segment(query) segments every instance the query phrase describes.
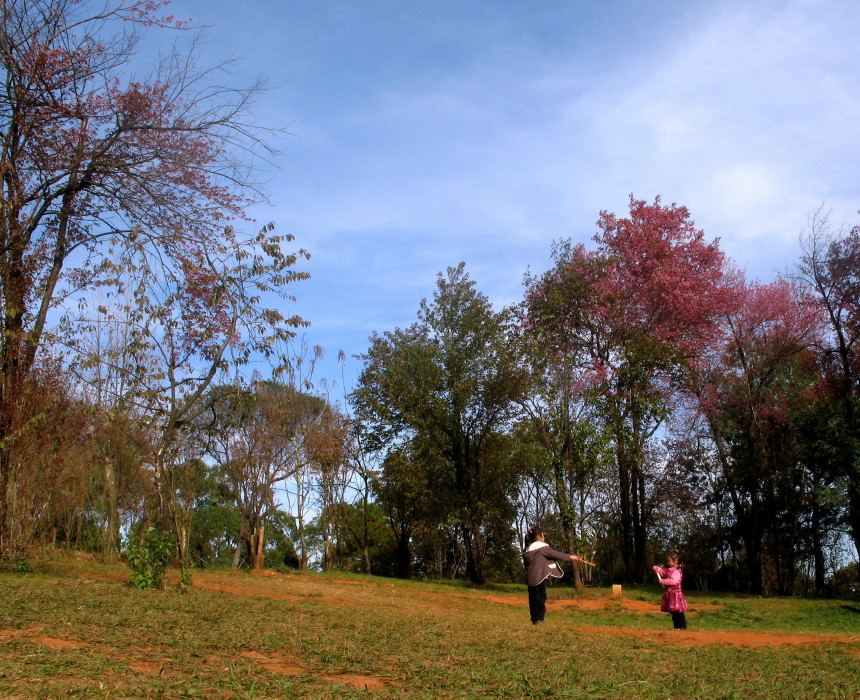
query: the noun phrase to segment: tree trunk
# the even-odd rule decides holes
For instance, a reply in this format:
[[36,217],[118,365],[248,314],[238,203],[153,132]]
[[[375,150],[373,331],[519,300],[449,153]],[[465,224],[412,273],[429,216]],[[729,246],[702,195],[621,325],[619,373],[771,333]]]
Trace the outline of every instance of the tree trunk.
[[[563,517],[563,524],[565,541],[566,551],[571,554],[575,554],[576,546],[576,538],[575,533],[572,528],[572,522],[565,528],[565,522],[566,518]],[[579,592],[585,591],[585,586],[582,578],[581,565],[577,562],[572,562],[572,573],[575,589]]]
[[327,528],[323,528],[323,571],[332,571],[335,557],[334,556],[335,546],[331,539]]
[[[557,460],[553,470],[555,479],[556,499],[560,509],[563,533],[565,542],[565,551],[571,554],[575,553],[576,547],[575,514],[571,505],[571,499],[567,489],[567,485],[564,478],[567,470],[566,464],[561,460]],[[575,589],[580,592],[585,590],[580,567],[576,562],[572,564],[572,573]]]
[[259,571],[263,569],[264,557],[264,533],[265,525],[259,524],[252,538],[252,552],[251,556],[252,570]]
[[633,518],[631,498],[631,477],[629,459],[623,447],[618,447],[617,454],[620,501],[622,559],[624,568],[626,582],[635,582],[635,539],[633,524]]
[[634,582],[643,583],[646,566],[645,560],[647,537],[647,520],[645,500],[645,478],[640,464],[634,464],[634,481],[633,485],[634,503],[633,513],[634,521]]
[[177,527],[177,549],[178,561],[180,568],[184,569],[187,563],[187,555],[189,532],[185,524],[179,524]]
[[169,481],[165,464],[163,444],[158,450],[156,454],[154,475],[159,507],[159,519],[160,527],[165,536],[171,532],[172,528],[172,517],[170,505],[171,500],[169,486]]
[[[855,468],[848,478],[848,509],[850,532],[855,548],[856,553],[860,553],[860,472]],[[858,567],[858,583],[860,583],[860,567]]]
[[821,522],[820,505],[817,498],[813,498],[812,502],[811,517],[811,529],[814,564],[814,588],[816,597],[823,597],[825,590],[825,564],[821,534]]
[[746,563],[748,579],[749,592],[754,595],[763,595],[762,558],[762,548],[761,535],[750,531],[742,533],[742,537],[746,553]]
[[308,569],[308,556],[306,544],[305,529],[303,516],[299,515],[298,520],[299,525],[298,529],[300,550],[299,557],[300,570],[305,571]]
[[[23,322],[26,305],[23,251],[18,245],[3,253],[3,264],[0,268],[4,307],[3,332],[0,338],[0,561],[14,557],[14,547],[12,529],[12,502],[14,487],[12,483],[13,465],[9,443],[15,429],[15,398],[20,395],[22,386],[23,336]],[[3,233],[4,241],[17,240],[19,231],[4,227]],[[7,212],[3,218],[13,213]]]
[[[10,501],[10,480],[11,468],[10,457],[8,449],[0,447],[0,562],[8,558],[11,553]],[[0,426],[0,441],[8,435],[8,430]],[[4,424],[6,420],[0,419]]]
[[481,535],[473,532],[471,528],[465,527],[461,527],[461,531],[466,554],[466,572],[469,580],[477,585],[483,585],[486,581],[484,564],[485,556],[485,544]]
[[408,579],[411,575],[412,559],[410,545],[410,538],[407,530],[404,527],[400,532],[397,542],[396,560],[397,564],[397,578]]
[[[857,436],[860,430],[855,409],[855,399],[851,395],[851,387],[855,384],[852,380],[852,373],[847,369],[845,384],[846,388],[844,402],[845,425],[850,438],[845,441],[844,454],[844,472],[847,476],[848,506],[848,514],[849,532],[854,544],[856,553],[860,555],[860,469],[857,465],[860,461],[858,450]],[[858,567],[858,583],[860,583],[860,567]]]
[[107,563],[115,563],[117,554],[117,541],[119,536],[118,501],[115,464],[111,456],[104,459],[104,489],[106,501],[106,520],[103,547],[103,554]]
[[369,575],[372,574],[372,568],[370,554],[368,546],[365,541],[362,547],[362,557],[363,555],[365,573]]

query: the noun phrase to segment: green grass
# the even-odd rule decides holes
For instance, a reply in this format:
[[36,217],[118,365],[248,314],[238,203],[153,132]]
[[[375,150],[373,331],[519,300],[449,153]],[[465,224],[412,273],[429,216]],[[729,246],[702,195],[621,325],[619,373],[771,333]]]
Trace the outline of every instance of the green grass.
[[[41,573],[0,575],[0,697],[11,698],[489,698],[860,698],[860,607],[856,603],[690,594],[690,628],[697,634],[726,632],[830,636],[810,644],[769,646],[685,643],[665,631],[668,615],[630,611],[613,599],[601,610],[577,609],[567,599],[598,602],[608,597],[606,590],[589,590],[584,596],[558,587],[551,589],[547,623],[540,628],[529,625],[524,586],[493,586],[481,589],[445,583],[405,582],[346,574],[265,576],[226,572],[197,573],[192,591],[137,591],[105,577],[127,578],[127,569],[68,561],[35,567]],[[624,593],[628,600],[657,603],[660,592],[645,588]],[[365,691],[354,676],[361,676],[377,690]]]

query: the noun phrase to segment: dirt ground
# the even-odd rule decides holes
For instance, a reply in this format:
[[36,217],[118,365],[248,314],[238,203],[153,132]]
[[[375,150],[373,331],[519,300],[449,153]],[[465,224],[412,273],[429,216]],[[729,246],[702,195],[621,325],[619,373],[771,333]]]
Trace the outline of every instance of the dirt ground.
[[[683,646],[704,646],[716,644],[730,644],[752,647],[797,645],[840,642],[860,645],[860,636],[814,635],[794,635],[744,631],[715,631],[690,629],[682,631],[667,630],[647,630],[619,627],[578,626],[584,633],[614,636],[633,636],[662,644],[671,643]],[[619,609],[640,614],[666,615],[660,612],[659,603],[614,596],[601,598],[578,598],[548,601],[548,611],[571,608],[587,611],[597,611]],[[228,584],[207,576],[205,572],[194,572],[193,587],[217,591],[237,596],[253,596],[284,600],[304,600],[304,596],[287,594],[276,590]],[[267,670],[288,675],[308,673],[297,659],[264,658],[261,654],[251,659]],[[527,597],[506,596],[474,592],[468,595],[454,594],[456,598],[485,601],[501,605],[527,608]],[[353,678],[325,678],[334,682],[342,682],[361,689],[379,687],[380,679],[357,677]],[[120,572],[97,572],[86,571],[86,578],[116,581],[128,581],[128,575]],[[32,631],[23,631],[24,635],[32,632],[32,639],[47,646],[78,644],[73,641],[42,638]],[[330,583],[375,587],[392,585],[383,583],[333,579]],[[689,609],[692,617],[697,611],[716,610],[724,606],[712,604],[696,603]],[[313,600],[335,605],[350,604],[342,598],[319,596]],[[259,575],[285,579],[291,575],[265,571]],[[450,596],[446,598],[449,607],[460,607],[451,604]],[[0,642],[5,638],[0,631]]]
[[[386,681],[377,677],[354,674],[315,674],[297,659],[284,656],[269,656],[253,651],[248,651],[240,655],[271,673],[288,676],[314,676],[324,681],[350,686],[360,690],[374,691],[386,687]],[[43,636],[41,626],[27,629],[11,630],[0,630],[0,643],[12,640],[20,641],[39,647],[46,647],[53,650],[62,649],[77,649],[91,646],[86,643],[68,639],[59,639]],[[171,675],[169,657],[164,658],[161,662],[144,661],[134,658],[133,652],[126,660],[126,664],[129,669],[142,674],[162,677]],[[230,657],[226,656],[211,656],[206,660],[207,664],[226,668],[230,662]]]
[[[378,581],[368,582],[345,579],[326,579],[325,584],[331,584],[330,595],[320,595],[319,583],[302,576],[265,571],[259,573],[269,580],[234,577],[224,572],[194,572],[193,587],[216,591],[233,596],[250,596],[280,600],[312,600],[328,605],[376,605],[392,584]],[[725,644],[747,647],[777,647],[837,643],[851,644],[851,654],[860,660],[860,636],[815,635],[809,634],[790,635],[748,631],[721,631],[695,629],[695,613],[720,609],[725,606],[695,602],[690,608],[691,628],[684,631],[662,630],[586,625],[577,625],[575,629],[584,635],[635,638],[655,644],[692,647]],[[266,653],[248,650],[241,653],[242,657],[266,672],[291,677],[310,677],[367,692],[383,690],[389,687],[390,681],[376,676],[353,674],[334,674],[319,672],[301,658],[285,653]],[[554,598],[548,602],[548,625],[569,625],[561,618],[553,618],[553,612],[573,609],[597,613],[621,610],[640,615],[661,615],[658,601],[628,599],[623,596]],[[422,595],[421,604],[430,607],[443,607],[447,610],[465,609],[473,605],[510,606],[523,609],[523,627],[528,626],[527,610],[528,604],[526,595],[508,595],[472,590],[466,593],[428,592]],[[27,629],[0,629],[0,649],[4,642],[19,642],[52,650],[88,648],[95,645],[73,639],[60,639],[46,635],[44,627],[36,626]],[[150,649],[129,648],[123,659],[128,669],[139,674],[170,678],[176,673],[169,654],[152,654]],[[68,573],[84,581],[100,580],[126,583],[130,574],[120,569],[99,569],[84,567]],[[224,654],[215,654],[201,661],[205,665],[227,670],[236,659]],[[178,573],[171,572],[168,583],[175,584],[178,580]]]

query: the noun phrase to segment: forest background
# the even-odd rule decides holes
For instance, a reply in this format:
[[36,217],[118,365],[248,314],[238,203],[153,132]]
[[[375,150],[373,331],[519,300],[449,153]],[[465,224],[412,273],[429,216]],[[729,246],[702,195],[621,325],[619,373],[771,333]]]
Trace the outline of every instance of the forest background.
[[97,551],[108,560],[152,555],[190,571],[194,566],[319,566],[402,576],[465,577],[474,582],[521,579],[519,548],[526,525],[540,523],[559,547],[585,555],[599,566],[573,570],[573,583],[641,582],[667,547],[684,551],[690,584],[761,593],[844,594],[858,584],[857,552],[860,539],[860,449],[858,423],[860,303],[860,229],[831,223],[824,208],[810,212],[799,258],[772,283],[753,281],[696,227],[686,207],[631,195],[626,213],[600,212],[591,243],[556,240],[549,270],[525,274],[523,299],[496,310],[460,262],[442,272],[412,325],[372,333],[355,385],[342,402],[316,374],[321,351],[303,340],[307,320],[290,311],[305,279],[308,253],[270,225],[254,225],[247,212],[264,196],[255,178],[260,164],[275,160],[271,130],[256,123],[250,111],[263,86],[224,87],[226,64],[200,65],[192,46],[162,53],[146,78],[137,73],[142,38],[153,31],[186,31],[159,3],[118,2],[105,7],[60,0],[2,1],[3,135],[0,273],[4,333],[0,353],[0,556],[14,568],[44,545]]

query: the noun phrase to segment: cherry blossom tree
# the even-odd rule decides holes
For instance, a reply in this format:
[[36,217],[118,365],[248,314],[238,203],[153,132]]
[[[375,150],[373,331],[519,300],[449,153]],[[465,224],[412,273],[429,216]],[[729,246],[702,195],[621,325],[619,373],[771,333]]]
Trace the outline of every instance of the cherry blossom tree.
[[[589,392],[610,434],[619,487],[621,542],[626,577],[640,581],[645,571],[646,536],[650,511],[655,505],[647,499],[648,442],[662,424],[677,397],[678,380],[687,365],[716,332],[718,315],[731,301],[724,283],[725,259],[716,242],[707,242],[684,206],[662,204],[659,197],[651,204],[631,197],[626,219],[604,211],[599,217],[595,251],[589,251],[582,245],[566,247],[540,283],[532,286],[527,304],[544,309],[530,320],[533,325],[543,323],[542,314],[551,313],[558,337],[576,341],[579,367],[574,387],[579,396]],[[558,341],[547,346],[550,352],[558,351]]]
[[[249,126],[246,115],[260,85],[239,89],[225,87],[226,66],[198,67],[193,47],[165,54],[147,77],[134,76],[141,32],[151,28],[182,29],[184,24],[160,14],[165,3],[152,0],[113,0],[97,5],[76,0],[0,0],[0,197],[3,207],[0,217],[0,409],[0,556],[8,551],[10,481],[14,460],[14,431],[27,428],[13,425],[14,405],[44,343],[62,339],[71,354],[77,350],[73,313],[80,292],[101,284],[135,292],[138,311],[147,307],[157,274],[138,284],[141,269],[163,264],[174,288],[161,297],[174,300],[152,323],[181,331],[164,355],[175,388],[185,385],[174,372],[196,353],[218,368],[224,351],[241,343],[239,325],[254,295],[238,287],[264,279],[269,290],[298,278],[288,270],[296,258],[281,252],[269,228],[250,236],[238,233],[230,222],[243,221],[245,206],[258,195],[249,170],[257,155],[266,155],[265,134]],[[301,320],[258,312],[248,324],[262,340],[264,325],[281,337]],[[168,436],[183,419],[200,384],[175,402],[161,434]],[[165,316],[178,310],[181,328]],[[267,269],[253,267],[265,258]],[[63,335],[56,325],[66,320]],[[137,316],[133,323],[150,323]]]
[[[809,349],[818,341],[821,325],[807,298],[784,279],[769,284],[747,283],[737,279],[736,304],[724,317],[721,334],[709,352],[703,353],[689,375],[698,411],[707,421],[726,488],[730,496],[739,535],[744,545],[749,585],[752,592],[790,592],[795,567],[786,563],[781,551],[788,552],[788,560],[797,548],[796,525],[800,519],[802,481],[794,451],[791,426],[792,412],[815,398],[815,368]],[[782,563],[783,576],[775,568]]]

